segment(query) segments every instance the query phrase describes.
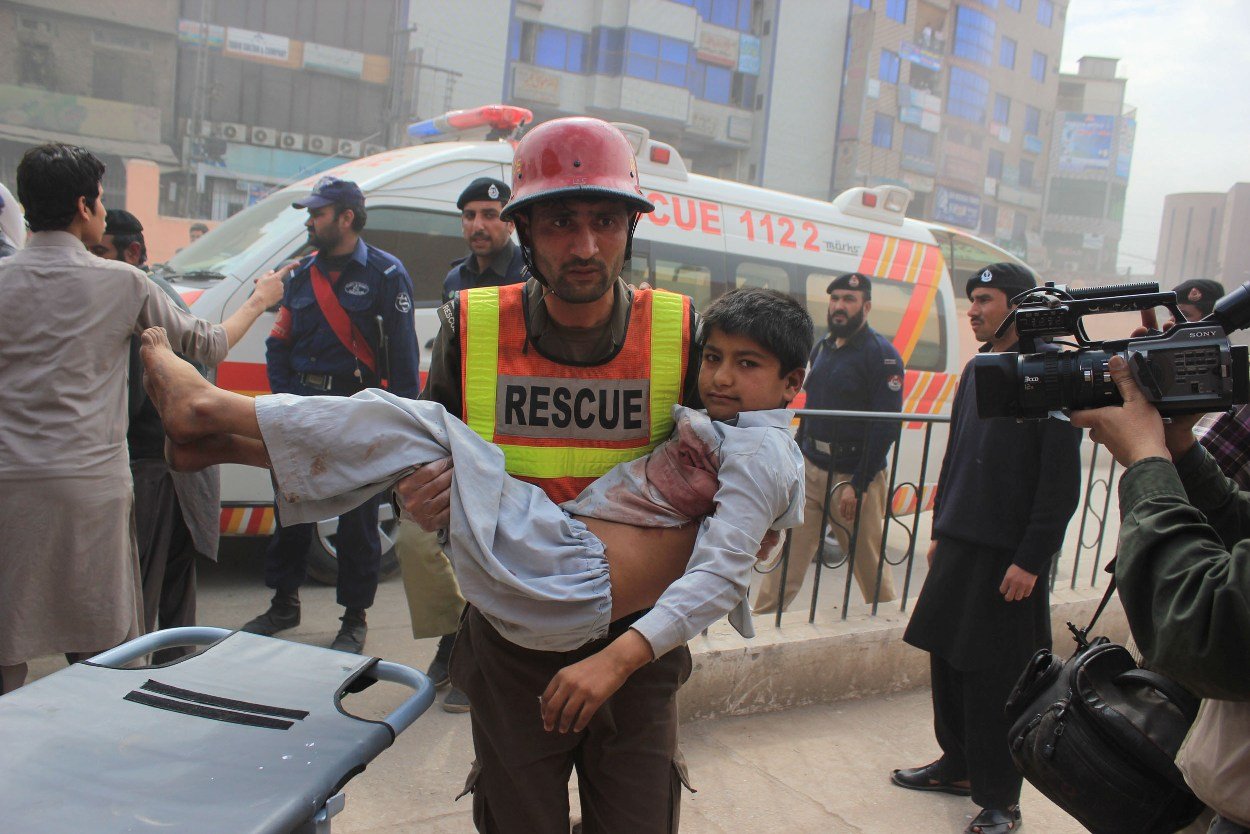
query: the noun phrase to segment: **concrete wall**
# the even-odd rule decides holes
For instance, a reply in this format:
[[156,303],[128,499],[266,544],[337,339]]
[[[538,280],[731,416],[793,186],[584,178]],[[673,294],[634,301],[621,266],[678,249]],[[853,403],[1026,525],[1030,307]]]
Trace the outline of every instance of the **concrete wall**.
[[[410,38],[415,57],[427,66],[415,69],[417,81],[415,100],[416,120],[433,117],[448,110],[475,107],[505,100],[503,88],[511,6],[510,0],[458,0],[453,11],[445,0],[411,0],[409,21],[415,30]],[[436,71],[437,66],[462,73],[453,79],[445,73]],[[450,106],[445,106],[450,83]]]
[[[833,164],[834,143],[850,0],[781,0],[773,20],[774,36],[763,67],[759,91],[767,93],[767,121],[761,168],[761,184],[766,187],[820,199],[827,199]],[[763,123],[765,114],[757,113],[757,121]]]
[[[929,655],[904,643],[902,637],[909,615],[896,613],[808,625],[801,610],[787,616],[781,629],[774,628],[770,618],[756,618],[757,637],[745,641],[721,622],[705,637],[690,642],[695,666],[689,682],[680,690],[679,709],[682,721],[771,711],[905,690],[929,684]],[[1052,594],[1052,632],[1056,654],[1066,658],[1075,647],[1065,622],[1086,626],[1103,593],[1098,590],[1071,591],[1063,588]],[[1094,633],[1122,643],[1127,637],[1127,624],[1118,600],[1113,600],[1098,622]]]
[[145,160],[125,160],[125,171],[127,184],[124,208],[136,216],[144,227],[144,236],[148,251],[149,263],[160,263],[166,261],[189,243],[189,231],[192,224],[200,222],[213,228],[217,223],[198,219],[164,216],[159,214],[160,170],[156,163]]

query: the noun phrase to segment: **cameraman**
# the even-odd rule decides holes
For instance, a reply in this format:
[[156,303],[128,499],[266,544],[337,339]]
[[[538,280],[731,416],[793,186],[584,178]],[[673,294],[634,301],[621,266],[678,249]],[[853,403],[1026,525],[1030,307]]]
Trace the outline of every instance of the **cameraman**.
[[1126,470],[1119,484],[1121,523],[1115,576],[1130,628],[1148,666],[1170,676],[1204,699],[1196,720],[1177,756],[1177,763],[1194,793],[1220,815],[1209,830],[1223,834],[1250,832],[1250,493],[1242,493],[1221,471],[1209,453],[1196,442],[1191,430],[1199,415],[1176,418],[1167,426],[1130,375],[1124,358],[1112,357],[1109,368],[1125,404],[1073,413],[1072,424],[1091,429],[1091,438],[1105,445]]

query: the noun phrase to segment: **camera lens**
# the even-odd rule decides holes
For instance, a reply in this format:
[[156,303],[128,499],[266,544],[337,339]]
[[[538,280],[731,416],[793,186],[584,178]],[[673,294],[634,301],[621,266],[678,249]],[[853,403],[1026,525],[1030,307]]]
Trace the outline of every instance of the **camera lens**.
[[1106,369],[1111,354],[1101,350],[1068,352],[1048,351],[1030,354],[1004,353],[981,354],[974,358],[978,411],[981,417],[1014,417],[1028,419],[1042,419],[1054,410],[1094,408],[1121,402],[1118,392]]

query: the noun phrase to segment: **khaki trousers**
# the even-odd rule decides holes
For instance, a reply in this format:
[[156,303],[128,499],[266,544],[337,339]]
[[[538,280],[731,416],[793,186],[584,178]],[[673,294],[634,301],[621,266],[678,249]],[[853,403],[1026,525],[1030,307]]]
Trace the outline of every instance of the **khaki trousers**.
[[454,634],[466,603],[460,592],[452,566],[447,556],[443,553],[436,533],[424,531],[416,522],[406,521],[400,523],[395,546],[408,604],[413,638],[418,639]]
[[[856,523],[841,518],[838,512],[838,502],[844,490],[850,489],[850,473],[834,473],[831,482],[827,472],[804,458],[806,499],[803,524],[789,532],[791,539],[783,611],[794,601],[803,585],[808,565],[819,550],[825,491],[828,485],[837,485],[830,502],[829,517],[825,522],[826,531],[832,530],[844,553],[850,552],[849,541]],[[860,499],[858,539],[851,563],[855,579],[866,602],[871,602],[876,583],[886,496],[886,473],[883,469],[870,483]],[[753,609],[754,614],[776,612],[782,569],[779,565],[763,578]],[[878,602],[888,602],[896,599],[891,566],[886,564],[882,577]]]

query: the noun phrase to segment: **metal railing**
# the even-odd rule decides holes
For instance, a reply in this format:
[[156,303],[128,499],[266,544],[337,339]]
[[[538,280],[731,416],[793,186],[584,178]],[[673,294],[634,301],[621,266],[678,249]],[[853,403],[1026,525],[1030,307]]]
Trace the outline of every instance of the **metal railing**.
[[[884,422],[895,423],[897,430],[887,458],[888,479],[872,600],[865,604],[874,617],[883,603],[878,601],[885,571],[903,567],[902,587],[898,610],[906,613],[916,570],[917,546],[922,537],[921,516],[927,512],[946,445],[935,449],[934,426],[950,424],[949,415],[800,409],[795,414],[805,417],[824,417],[863,424],[861,449],[865,448],[872,425]],[[758,574],[778,573],[777,610],[773,615],[775,625],[781,626],[788,574],[794,570],[806,571],[809,561],[815,562],[807,622],[816,622],[823,573],[847,567],[841,590],[841,620],[850,614],[853,568],[863,513],[858,511],[849,527],[831,511],[834,493],[850,480],[836,480],[832,462],[826,476],[816,553],[791,555],[792,536],[787,535],[780,556],[768,565],[756,565]],[[1091,554],[1089,587],[1097,587],[1116,476],[1115,460],[1100,464],[1099,446],[1085,439],[1082,446],[1083,489],[1077,509],[1069,523],[1063,546],[1051,563],[1049,586],[1052,591],[1061,577],[1070,576],[1070,587],[1076,590],[1083,557]],[[827,556],[827,538],[836,526],[848,536],[847,546],[835,557]],[[904,535],[904,546],[891,555],[891,533]],[[906,467],[915,465],[914,475],[907,473]],[[910,432],[923,432],[919,440]]]

